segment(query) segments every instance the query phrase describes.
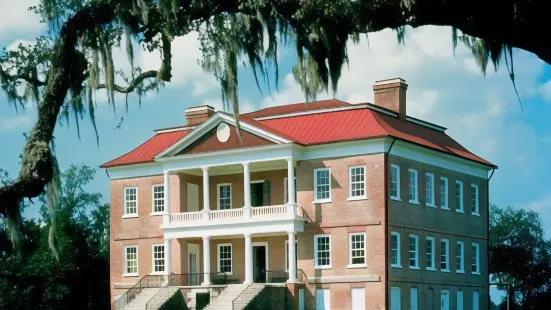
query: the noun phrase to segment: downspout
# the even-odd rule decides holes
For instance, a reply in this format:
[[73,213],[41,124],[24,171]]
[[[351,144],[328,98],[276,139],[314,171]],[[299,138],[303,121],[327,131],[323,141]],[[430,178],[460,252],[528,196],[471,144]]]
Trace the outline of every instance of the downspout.
[[390,146],[388,151],[384,153],[384,196],[385,198],[384,202],[385,214],[385,244],[384,249],[385,247],[385,281],[386,279],[385,288],[385,302],[386,304],[385,309],[389,309],[389,259],[388,254],[389,256],[388,245],[389,241],[388,240],[388,204],[389,206],[388,185],[389,181],[388,176],[388,166],[389,168],[388,156],[393,146],[397,139],[395,137]]
[[[490,209],[489,188],[489,182],[493,176],[496,168],[494,167],[487,181],[486,192],[487,190],[487,262],[488,276],[490,275],[489,271],[490,267],[490,257],[489,253],[490,245]],[[490,285],[488,285],[488,289],[487,293],[488,299],[487,304],[489,310],[490,307]]]

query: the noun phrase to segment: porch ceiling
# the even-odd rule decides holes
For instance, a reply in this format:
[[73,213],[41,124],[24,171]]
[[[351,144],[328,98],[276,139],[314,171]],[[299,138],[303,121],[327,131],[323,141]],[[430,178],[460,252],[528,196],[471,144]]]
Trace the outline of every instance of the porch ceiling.
[[[283,170],[287,169],[287,161],[283,159],[275,160],[260,162],[249,162],[250,172],[255,172],[275,170]],[[229,164],[231,165],[210,166],[208,172],[209,176],[223,175],[236,174],[241,174],[245,171],[242,164]],[[190,169],[178,170],[177,173],[183,173],[198,176],[202,176],[202,169],[197,168]]]

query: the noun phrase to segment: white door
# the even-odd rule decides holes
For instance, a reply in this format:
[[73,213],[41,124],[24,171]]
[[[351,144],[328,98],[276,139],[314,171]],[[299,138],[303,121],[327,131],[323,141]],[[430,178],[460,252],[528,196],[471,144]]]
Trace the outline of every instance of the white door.
[[365,310],[365,288],[351,288],[351,310]]
[[199,246],[195,244],[188,244],[188,272],[189,276],[188,281],[188,285],[200,285],[199,266],[199,255],[198,257]]
[[401,310],[401,291],[400,287],[392,287],[391,290],[391,310]]
[[299,289],[299,310],[305,310],[305,296],[304,289]]
[[472,309],[475,310],[479,310],[479,292],[477,291],[473,291],[473,302]]
[[441,293],[441,310],[449,310],[449,291],[447,290],[442,290]]
[[410,310],[418,310],[418,288],[411,288],[410,291]]
[[199,211],[199,186],[196,184],[191,183],[187,183],[186,199],[187,205],[187,212],[192,212]]
[[330,310],[330,290],[328,289],[317,289],[316,292],[316,310]]
[[464,310],[463,303],[463,291],[457,291],[457,310]]

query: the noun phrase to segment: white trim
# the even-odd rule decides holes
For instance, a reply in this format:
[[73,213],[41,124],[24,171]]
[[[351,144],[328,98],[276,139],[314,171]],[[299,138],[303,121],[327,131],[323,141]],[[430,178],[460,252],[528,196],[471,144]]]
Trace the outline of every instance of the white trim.
[[[440,265],[440,270],[443,272],[450,272],[450,261],[449,257],[450,252],[450,248],[449,244],[450,244],[448,239],[441,239],[440,245],[440,254],[439,252],[440,261],[439,259]],[[445,243],[446,245],[445,259],[446,267],[445,269],[442,269],[442,243]]]
[[223,272],[227,275],[233,275],[233,248],[232,243],[220,243],[222,244],[217,244],[217,256],[216,260],[217,264],[217,272],[221,273],[222,272],[220,269],[220,248],[223,246],[229,246],[230,248],[230,264],[231,272]]
[[[123,247],[123,268],[124,268],[122,276],[125,277],[129,277],[138,276],[139,274],[139,249],[138,245],[129,245]],[[136,272],[134,273],[127,273],[128,269],[127,250],[127,249],[131,248],[136,248]]]
[[312,110],[282,114],[268,116],[253,118],[253,119],[258,121],[265,120],[284,118],[307,115],[326,113],[333,112],[350,110],[363,109],[368,107],[368,105],[364,103],[359,104],[353,104],[352,106],[348,106],[333,108],[324,109]]
[[[464,261],[465,255],[465,249],[464,242],[462,241],[456,241],[456,256],[455,254],[456,262],[456,273],[465,273]],[[457,268],[457,260],[458,256],[457,255],[457,251],[460,247],[461,248],[460,261],[460,269]],[[459,246],[460,244],[461,246],[461,247]]]
[[[123,218],[131,218],[138,217],[139,215],[139,197],[138,187],[136,186],[129,186],[127,187],[123,187]],[[127,202],[132,202],[127,200],[127,193],[126,191],[130,189],[134,189],[135,193],[136,199],[135,198],[136,211],[132,213],[127,213]]]
[[[454,193],[454,208],[456,212],[461,213],[465,213],[464,208],[464,191],[463,182],[459,180],[455,180]],[[458,184],[460,188],[459,193],[459,199],[458,201],[457,192],[457,186]],[[459,208],[457,207],[457,203],[459,200]]]
[[[255,246],[264,246],[265,248],[265,259],[266,263],[265,270],[270,270],[269,267],[269,252],[268,254],[269,249],[269,245],[267,241],[262,241],[264,242],[252,242],[252,244],[253,250]],[[253,256],[253,263],[254,265],[254,260],[255,258]],[[233,265],[232,267],[232,272],[233,270]]]
[[[165,260],[166,250],[164,246],[164,242],[163,244],[152,244],[151,247],[151,274],[154,275],[161,275],[165,274],[166,269]],[[163,271],[155,271],[155,260],[154,253],[155,255],[154,248],[156,246],[162,246],[163,248],[163,257],[162,261]]]
[[442,204],[442,194],[440,182],[439,181],[440,200],[440,205],[441,209],[450,211],[449,204],[449,185],[448,178],[446,177],[441,176],[440,179],[440,181],[444,181],[445,185],[445,195],[446,197],[444,201],[445,203],[445,205]]
[[[285,271],[288,271],[288,240],[285,240]],[[297,264],[298,262],[298,241],[295,237],[295,244],[296,248],[295,249],[295,255],[297,258]],[[297,268],[298,270],[298,265]]]
[[[390,254],[390,259],[391,267],[398,268],[402,268],[401,263],[401,240],[400,233],[398,232],[391,232],[391,236],[390,243],[391,241],[390,249],[391,253]],[[392,236],[396,236],[397,238],[397,247],[396,251],[397,255],[397,264],[393,264],[392,261],[392,250],[393,252],[392,245]]]
[[[472,250],[471,257],[471,274],[476,275],[481,275],[480,256],[480,244],[478,243],[472,243],[471,252]],[[475,254],[476,254],[475,260],[476,266],[477,271],[472,272],[472,265],[473,267],[472,260],[472,255]],[[476,248],[476,251],[473,251],[473,248]]]
[[[425,241],[425,248],[424,246],[425,252],[425,269],[429,271],[436,271],[436,262],[435,257],[436,251],[435,253],[436,247],[435,238],[431,236],[426,236]],[[431,263],[432,267],[427,267],[426,264],[427,260],[426,258],[427,254],[426,247],[426,241],[427,241],[430,240],[431,242]]]
[[[355,233],[349,233],[348,236],[348,263],[347,268],[363,268],[367,267],[367,254],[366,256],[367,250],[367,244],[366,246],[367,241],[367,237],[365,232],[357,232]],[[353,259],[352,254],[353,249],[352,246],[352,237],[354,236],[363,236],[363,250],[364,254],[363,257],[364,263],[356,264],[353,263],[352,260]]]
[[405,85],[405,80],[401,78],[393,78],[389,79],[379,80],[374,83],[374,86],[384,85],[396,83],[401,83],[402,81]]
[[301,153],[293,157],[297,160],[326,159],[330,158],[352,156],[356,156],[372,154],[377,154],[387,152],[393,140],[392,138],[377,138],[373,139],[369,139],[330,143],[300,147]]
[[411,117],[407,116],[406,119],[408,121],[422,126],[436,130],[441,132],[445,132],[446,128],[435,124],[431,124],[422,120],[415,119]]
[[[314,180],[314,198],[313,203],[330,203],[332,198],[331,192],[332,192],[331,182],[332,180],[331,168],[329,167],[325,167],[327,168],[317,168],[313,170]],[[329,197],[327,198],[318,199],[318,186],[317,181],[318,183],[317,177],[317,173],[323,171],[328,171],[329,192]]]
[[[435,189],[434,174],[429,173],[425,173],[425,203],[427,207],[429,207],[436,208],[435,201]],[[427,200],[427,184],[431,184],[431,203],[428,203]],[[430,178],[431,182],[429,183],[428,181]]]
[[[400,166],[393,164],[391,164],[390,183],[390,188],[391,192],[388,194],[390,194],[390,198],[394,200],[401,201],[400,196],[400,191],[401,193],[400,186]],[[396,168],[397,172],[396,189],[396,196],[392,196],[392,169],[395,168]]]
[[252,180],[251,179],[250,184],[254,184],[263,183],[267,180]]
[[154,129],[154,132],[158,134],[162,133],[166,133],[180,131],[193,129],[197,127],[198,126],[179,126],[181,127],[166,128]]
[[[479,193],[479,189],[478,185],[474,184],[471,184],[471,214],[476,216],[480,216],[480,207],[479,198],[480,200]],[[473,205],[472,204],[472,200],[473,190],[475,194],[476,192],[475,205],[475,210],[473,213],[472,209]]]
[[398,117],[398,113],[397,113],[390,111],[384,109],[377,106],[373,104],[372,105],[368,105],[367,108],[384,114],[394,117]]
[[[348,199],[346,200],[360,200],[367,199],[367,179],[366,170],[367,170],[365,165],[359,165],[357,166],[350,166],[348,170]],[[359,168],[363,169],[363,190],[364,194],[359,196],[352,196],[352,170]],[[360,182],[355,182],[360,184],[362,183]]]
[[[419,239],[418,235],[413,234],[409,234],[408,239],[408,265],[409,269],[414,269],[418,270],[420,269],[419,264]],[[411,241],[412,237],[415,241],[415,247],[414,251],[415,259],[415,265],[411,267],[411,256],[410,258],[411,250]]]
[[[418,178],[418,174],[417,170],[413,169],[409,168],[411,169],[408,169],[408,199],[409,203],[414,204],[419,204],[419,193]],[[411,188],[410,181],[410,174],[414,174],[415,175],[414,182],[414,199],[411,199],[410,196],[410,186]]]
[[[332,268],[332,257],[331,253],[332,249],[331,242],[331,234],[317,234],[319,235],[314,235],[314,269],[328,269]],[[318,239],[322,238],[326,238],[326,236],[329,240],[329,265],[318,265]]]
[[105,168],[110,180],[121,179],[126,179],[147,176],[154,176],[163,174],[163,169],[162,164],[156,162],[154,163],[147,163],[128,165]]
[[[220,187],[223,186],[229,186],[230,188],[230,194],[229,198],[230,200],[230,204],[229,209],[231,209],[233,208],[232,203],[232,184],[230,183],[220,183],[218,184],[217,185],[217,210],[220,210],[220,198],[221,200],[220,193]],[[227,210],[226,208],[225,210]]]
[[185,112],[205,111],[214,111],[214,108],[212,106],[208,105],[200,105],[202,106],[197,106],[191,107],[186,109]]
[[[162,184],[155,184],[151,185],[151,211],[150,216],[166,214],[168,213],[164,204],[164,196],[166,193],[165,189],[164,188],[164,183],[160,183]],[[158,187],[162,187],[163,189],[163,199],[160,200],[163,202],[163,211],[155,211],[155,196],[154,198],[155,192],[155,188]]]

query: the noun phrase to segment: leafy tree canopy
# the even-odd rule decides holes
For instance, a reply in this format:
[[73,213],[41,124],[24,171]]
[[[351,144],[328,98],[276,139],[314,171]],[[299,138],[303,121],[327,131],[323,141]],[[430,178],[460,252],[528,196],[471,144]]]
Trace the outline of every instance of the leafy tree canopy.
[[[17,243],[22,199],[39,196],[47,185],[51,211],[58,183],[55,155],[51,149],[52,136],[57,120],[73,118],[78,123],[87,113],[95,129],[94,114],[95,108],[94,93],[99,90],[107,91],[110,104],[114,107],[115,93],[137,93],[140,97],[149,91],[157,90],[172,79],[171,41],[196,30],[199,34],[202,54],[201,65],[219,81],[224,101],[233,108],[235,115],[239,117],[237,63],[242,58],[247,60],[256,77],[268,79],[268,66],[275,67],[275,87],[278,81],[277,50],[281,44],[293,44],[298,56],[293,72],[307,99],[313,99],[321,91],[337,90],[342,67],[347,61],[347,44],[349,40],[357,41],[360,35],[388,28],[396,29],[398,41],[403,42],[405,26],[442,25],[452,26],[453,47],[460,41],[470,47],[483,73],[490,62],[496,67],[504,60],[514,82],[513,46],[533,52],[545,61],[551,62],[551,49],[539,34],[547,26],[546,20],[551,4],[545,0],[487,0],[483,1],[447,0],[155,0],[43,0],[33,9],[50,30],[31,46],[20,45],[17,50],[0,52],[0,87],[14,107],[23,108],[26,101],[37,101],[38,120],[29,135],[22,153],[21,169],[17,178],[0,188],[0,214],[7,218],[13,240]],[[144,71],[132,63],[135,45],[150,51],[159,50],[161,55],[157,70]],[[120,47],[126,50],[131,69],[125,72],[117,68],[113,60],[113,49]]]

